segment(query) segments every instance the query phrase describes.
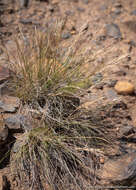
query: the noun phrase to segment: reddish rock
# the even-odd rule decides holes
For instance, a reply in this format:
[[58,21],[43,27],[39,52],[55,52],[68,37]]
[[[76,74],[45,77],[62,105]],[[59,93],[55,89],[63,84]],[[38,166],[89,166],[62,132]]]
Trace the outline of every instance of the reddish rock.
[[3,120],[0,120],[0,145],[6,142],[6,140],[8,136],[8,129]]
[[4,175],[0,175],[0,190],[8,190],[9,188],[9,183],[6,176]]
[[105,163],[101,174],[101,178],[107,180],[105,181],[110,181],[115,184],[126,185],[124,184],[131,185],[132,185],[135,180],[136,176],[136,153],[130,153],[132,154],[127,154],[123,156],[118,159],[114,160],[109,160]]
[[114,87],[117,93],[122,95],[126,95],[133,94],[135,89],[133,84],[127,81],[118,81],[115,86],[116,87]]
[[10,78],[11,74],[11,72],[8,68],[1,66],[0,67],[0,83],[5,81]]
[[3,96],[5,97],[1,97],[0,104],[0,110],[1,114],[3,112],[14,112],[18,109],[20,105],[20,101],[19,98],[10,96]]

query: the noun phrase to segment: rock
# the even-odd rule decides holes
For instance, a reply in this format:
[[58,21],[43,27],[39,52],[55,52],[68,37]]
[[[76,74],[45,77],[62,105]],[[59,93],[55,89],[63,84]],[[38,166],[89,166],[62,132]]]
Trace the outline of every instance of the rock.
[[22,7],[26,7],[24,8],[28,7],[29,1],[30,0],[20,0],[20,6]]
[[106,162],[105,163],[101,174],[101,178],[111,182],[111,183],[116,184],[125,185],[129,186],[132,185],[136,178],[136,153],[131,153],[133,154],[127,154],[124,156],[123,156],[116,160],[109,160]]
[[22,19],[21,18],[20,23],[25,24],[32,24],[33,23],[32,19]]
[[2,144],[6,142],[8,135],[8,127],[6,126],[4,121],[2,120],[0,120],[0,144]]
[[129,52],[131,52],[133,47],[136,47],[136,42],[134,40],[130,40],[128,43],[129,47]]
[[6,112],[11,112],[12,113],[16,111],[16,110],[12,105],[8,105],[4,104],[1,100],[0,102],[0,111],[1,113]]
[[1,114],[3,112],[11,112],[11,113],[16,111],[17,109],[18,107],[19,109],[20,102],[19,98],[10,96],[5,96],[1,98],[0,103],[0,110]]
[[29,119],[25,116],[21,115],[20,118],[21,128],[26,132],[30,131],[30,129],[31,131],[33,127],[32,126],[30,119]]
[[118,81],[115,86],[116,87],[114,87],[117,93],[123,95],[128,95],[133,94],[135,89],[133,84],[131,82],[125,81]]
[[81,12],[85,12],[85,9],[81,7],[79,7],[78,6],[77,11]]
[[117,80],[110,80],[107,84],[108,87],[114,87],[117,82]]
[[8,68],[1,66],[0,67],[0,85],[11,77],[11,72]]
[[15,153],[17,153],[20,149],[21,147],[28,143],[28,140],[27,135],[23,135],[23,136],[18,139],[17,139],[12,148],[12,152]]
[[117,24],[111,23],[112,24],[107,24],[106,27],[106,35],[115,39],[121,39],[122,37],[122,36],[119,26]]
[[118,3],[115,3],[114,7],[115,5],[115,8],[122,8],[123,7],[121,3],[120,2],[116,2]]
[[84,4],[88,4],[89,2],[89,0],[82,0]]
[[131,134],[127,136],[123,136],[121,140],[127,142],[132,143],[136,143],[136,134]]
[[6,125],[7,125],[9,129],[21,129],[21,115],[19,114],[15,115],[14,115],[10,117],[9,117],[4,120]]
[[32,129],[32,126],[28,119],[24,116],[20,114],[15,114],[17,115],[14,115],[10,117],[9,117],[4,120],[6,125],[7,125],[9,129],[18,129],[16,130],[20,129],[26,132]]
[[103,164],[104,164],[105,160],[104,157],[100,157],[100,163]]
[[123,70],[119,70],[114,73],[118,76],[126,76],[127,73]]
[[48,7],[48,9],[52,14],[55,10],[55,7],[51,5]]
[[70,10],[66,10],[65,13],[67,16],[74,15],[74,12]]
[[105,94],[109,101],[110,100],[111,101],[119,99],[118,98],[117,93],[112,89],[106,89]]
[[117,7],[119,8],[115,8],[113,12],[115,15],[120,15],[121,13],[121,8]]
[[9,190],[10,186],[6,176],[5,175],[1,175],[0,178],[0,190]]
[[136,17],[136,9],[132,11],[131,14],[131,15],[135,15]]
[[134,133],[134,127],[130,125],[126,125],[128,126],[122,126],[119,132],[121,134],[119,134],[121,138],[125,136],[127,136],[133,133]]
[[22,142],[21,141],[17,142],[19,141],[16,141],[13,146],[12,148],[12,152],[15,153],[19,152],[19,151],[22,146]]
[[62,34],[62,39],[69,39],[71,36],[72,35],[68,32]]
[[93,84],[95,84],[99,82],[103,79],[103,77],[101,73],[97,73],[93,78],[92,80]]
[[99,90],[103,90],[103,88],[105,84],[106,83],[102,82],[97,84],[96,83],[95,88]]

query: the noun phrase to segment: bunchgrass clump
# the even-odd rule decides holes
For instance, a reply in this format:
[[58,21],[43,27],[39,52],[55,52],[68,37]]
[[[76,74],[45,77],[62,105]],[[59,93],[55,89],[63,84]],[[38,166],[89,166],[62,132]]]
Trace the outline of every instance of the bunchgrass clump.
[[16,94],[23,102],[28,103],[33,103],[42,100],[46,100],[50,97],[69,94],[74,95],[78,90],[87,86],[88,79],[84,77],[82,66],[83,62],[84,64],[83,58],[77,60],[75,55],[76,51],[69,47],[66,52],[60,47],[61,41],[61,30],[50,30],[46,33],[42,33],[35,30],[32,37],[25,38],[22,36],[23,40],[15,39],[16,44],[16,48],[17,54],[12,56],[12,62],[10,59],[9,61],[13,71],[15,72],[12,83],[10,85],[14,90]]
[[[94,184],[94,179],[97,180],[94,176],[93,170],[95,166],[93,157],[92,148],[99,148],[101,144],[108,143],[104,135],[105,130],[92,124],[89,120],[81,119],[82,118],[77,119],[74,115],[79,108],[80,102],[80,93],[82,93],[84,88],[88,87],[88,78],[85,74],[85,70],[83,69],[84,59],[83,57],[77,59],[76,51],[71,47],[65,52],[61,46],[61,30],[50,30],[45,34],[35,31],[32,37],[25,38],[23,42],[17,39],[16,40],[16,47],[17,55],[9,56],[11,65],[14,72],[13,80],[11,82],[10,86],[15,94],[22,100],[23,104],[27,104],[28,112],[39,113],[40,115],[40,123],[36,125],[36,127],[24,134],[21,138],[21,145],[16,153],[12,153],[11,160],[11,168],[26,189],[37,190],[60,190],[69,189],[73,190],[90,189],[90,184]],[[16,143],[20,142],[18,139]]]
[[96,128],[92,126],[88,123],[73,121],[68,121],[62,124],[49,127],[47,124],[42,124],[38,127],[25,134],[22,138],[24,141],[19,149],[16,153],[12,153],[11,161],[11,165],[12,171],[20,181],[23,186],[28,189],[47,190],[58,190],[69,189],[76,190],[89,189],[91,185],[93,185],[95,177],[94,174],[94,156],[93,152],[90,147],[96,147],[96,141],[100,146],[100,143],[104,142],[104,138],[98,139],[97,140],[96,133],[98,137],[100,135]]

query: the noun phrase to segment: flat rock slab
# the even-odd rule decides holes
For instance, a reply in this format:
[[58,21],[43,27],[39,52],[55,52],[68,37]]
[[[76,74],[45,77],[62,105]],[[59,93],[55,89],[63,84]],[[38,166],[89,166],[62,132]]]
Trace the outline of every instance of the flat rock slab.
[[101,174],[101,178],[107,181],[109,181],[114,184],[119,184],[124,185],[124,184],[128,185],[132,185],[135,180],[136,183],[136,153],[131,153],[133,154],[128,154],[116,160],[109,160],[104,164],[103,169]]
[[5,81],[11,77],[11,72],[8,68],[1,66],[0,67],[0,82],[1,84],[4,80]]
[[26,131],[30,131],[32,128],[32,126],[28,118],[27,118],[21,114],[15,114],[17,115],[13,115],[4,119],[5,123],[8,127],[9,129],[13,129],[18,130],[18,129],[22,130],[26,132]]
[[0,111],[1,113],[6,112],[11,112],[11,113],[16,111],[17,109],[17,107],[18,109],[20,105],[20,101],[19,98],[10,96],[5,96],[1,98],[0,103]]

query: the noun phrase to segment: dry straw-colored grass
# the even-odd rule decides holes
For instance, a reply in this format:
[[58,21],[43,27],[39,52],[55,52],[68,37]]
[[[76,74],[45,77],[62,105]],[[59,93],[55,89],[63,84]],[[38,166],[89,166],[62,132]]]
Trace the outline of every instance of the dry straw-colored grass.
[[[22,137],[25,141],[20,148],[18,152],[12,153],[11,162],[11,166],[12,170],[19,179],[21,184],[28,189],[38,189],[40,190],[45,189],[49,190],[47,187],[54,190],[69,189],[77,190],[82,189],[89,189],[90,185],[93,185],[95,177],[93,164],[94,164],[93,157],[94,156],[93,151],[89,152],[92,141],[92,145],[99,142],[100,144],[100,140],[97,141],[95,127],[94,128],[94,132],[90,126],[84,123],[74,124],[73,125],[71,120],[69,123],[64,123],[60,125],[52,127],[45,125],[34,129],[30,132],[26,134]],[[101,138],[101,142],[103,141]]]
[[15,72],[13,83],[11,85],[14,89],[17,96],[21,98],[25,103],[32,102],[39,100],[46,97],[59,95],[70,94],[72,93],[72,96],[80,87],[84,86],[87,78],[85,82],[84,75],[85,71],[81,69],[84,62],[83,56],[77,60],[76,54],[76,50],[71,48],[73,47],[68,48],[66,52],[62,49],[60,45],[61,41],[61,30],[52,29],[46,32],[48,33],[41,33],[36,30],[31,37],[27,38],[21,37],[25,40],[20,40],[15,38],[17,54],[12,56],[13,58],[11,63],[9,59],[9,61],[13,71]]
[[[80,119],[73,115],[80,104],[80,94],[90,84],[89,77],[86,77],[85,72],[82,65],[85,64],[86,59],[83,56],[77,59],[77,48],[75,49],[71,46],[65,53],[61,45],[61,29],[57,30],[53,28],[45,34],[35,31],[32,37],[27,38],[23,42],[15,38],[17,56],[13,55],[11,61],[9,58],[14,74],[13,79],[10,84],[10,86],[15,94],[21,99],[24,104],[27,104],[29,110],[40,113],[41,120],[39,122],[31,131],[27,132],[21,137],[21,145],[19,149],[16,153],[12,152],[11,159],[11,168],[20,181],[20,182],[25,188],[33,190],[37,189],[40,190],[44,189],[47,190],[51,189],[54,190],[75,189],[73,190],[89,189],[90,184],[93,184],[95,179],[93,171],[95,167],[93,157],[93,152],[90,153],[91,148],[97,148],[102,144],[108,143],[104,135],[106,130],[97,126],[88,120]],[[75,46],[76,41],[72,44]],[[7,57],[11,58],[11,54]]]

